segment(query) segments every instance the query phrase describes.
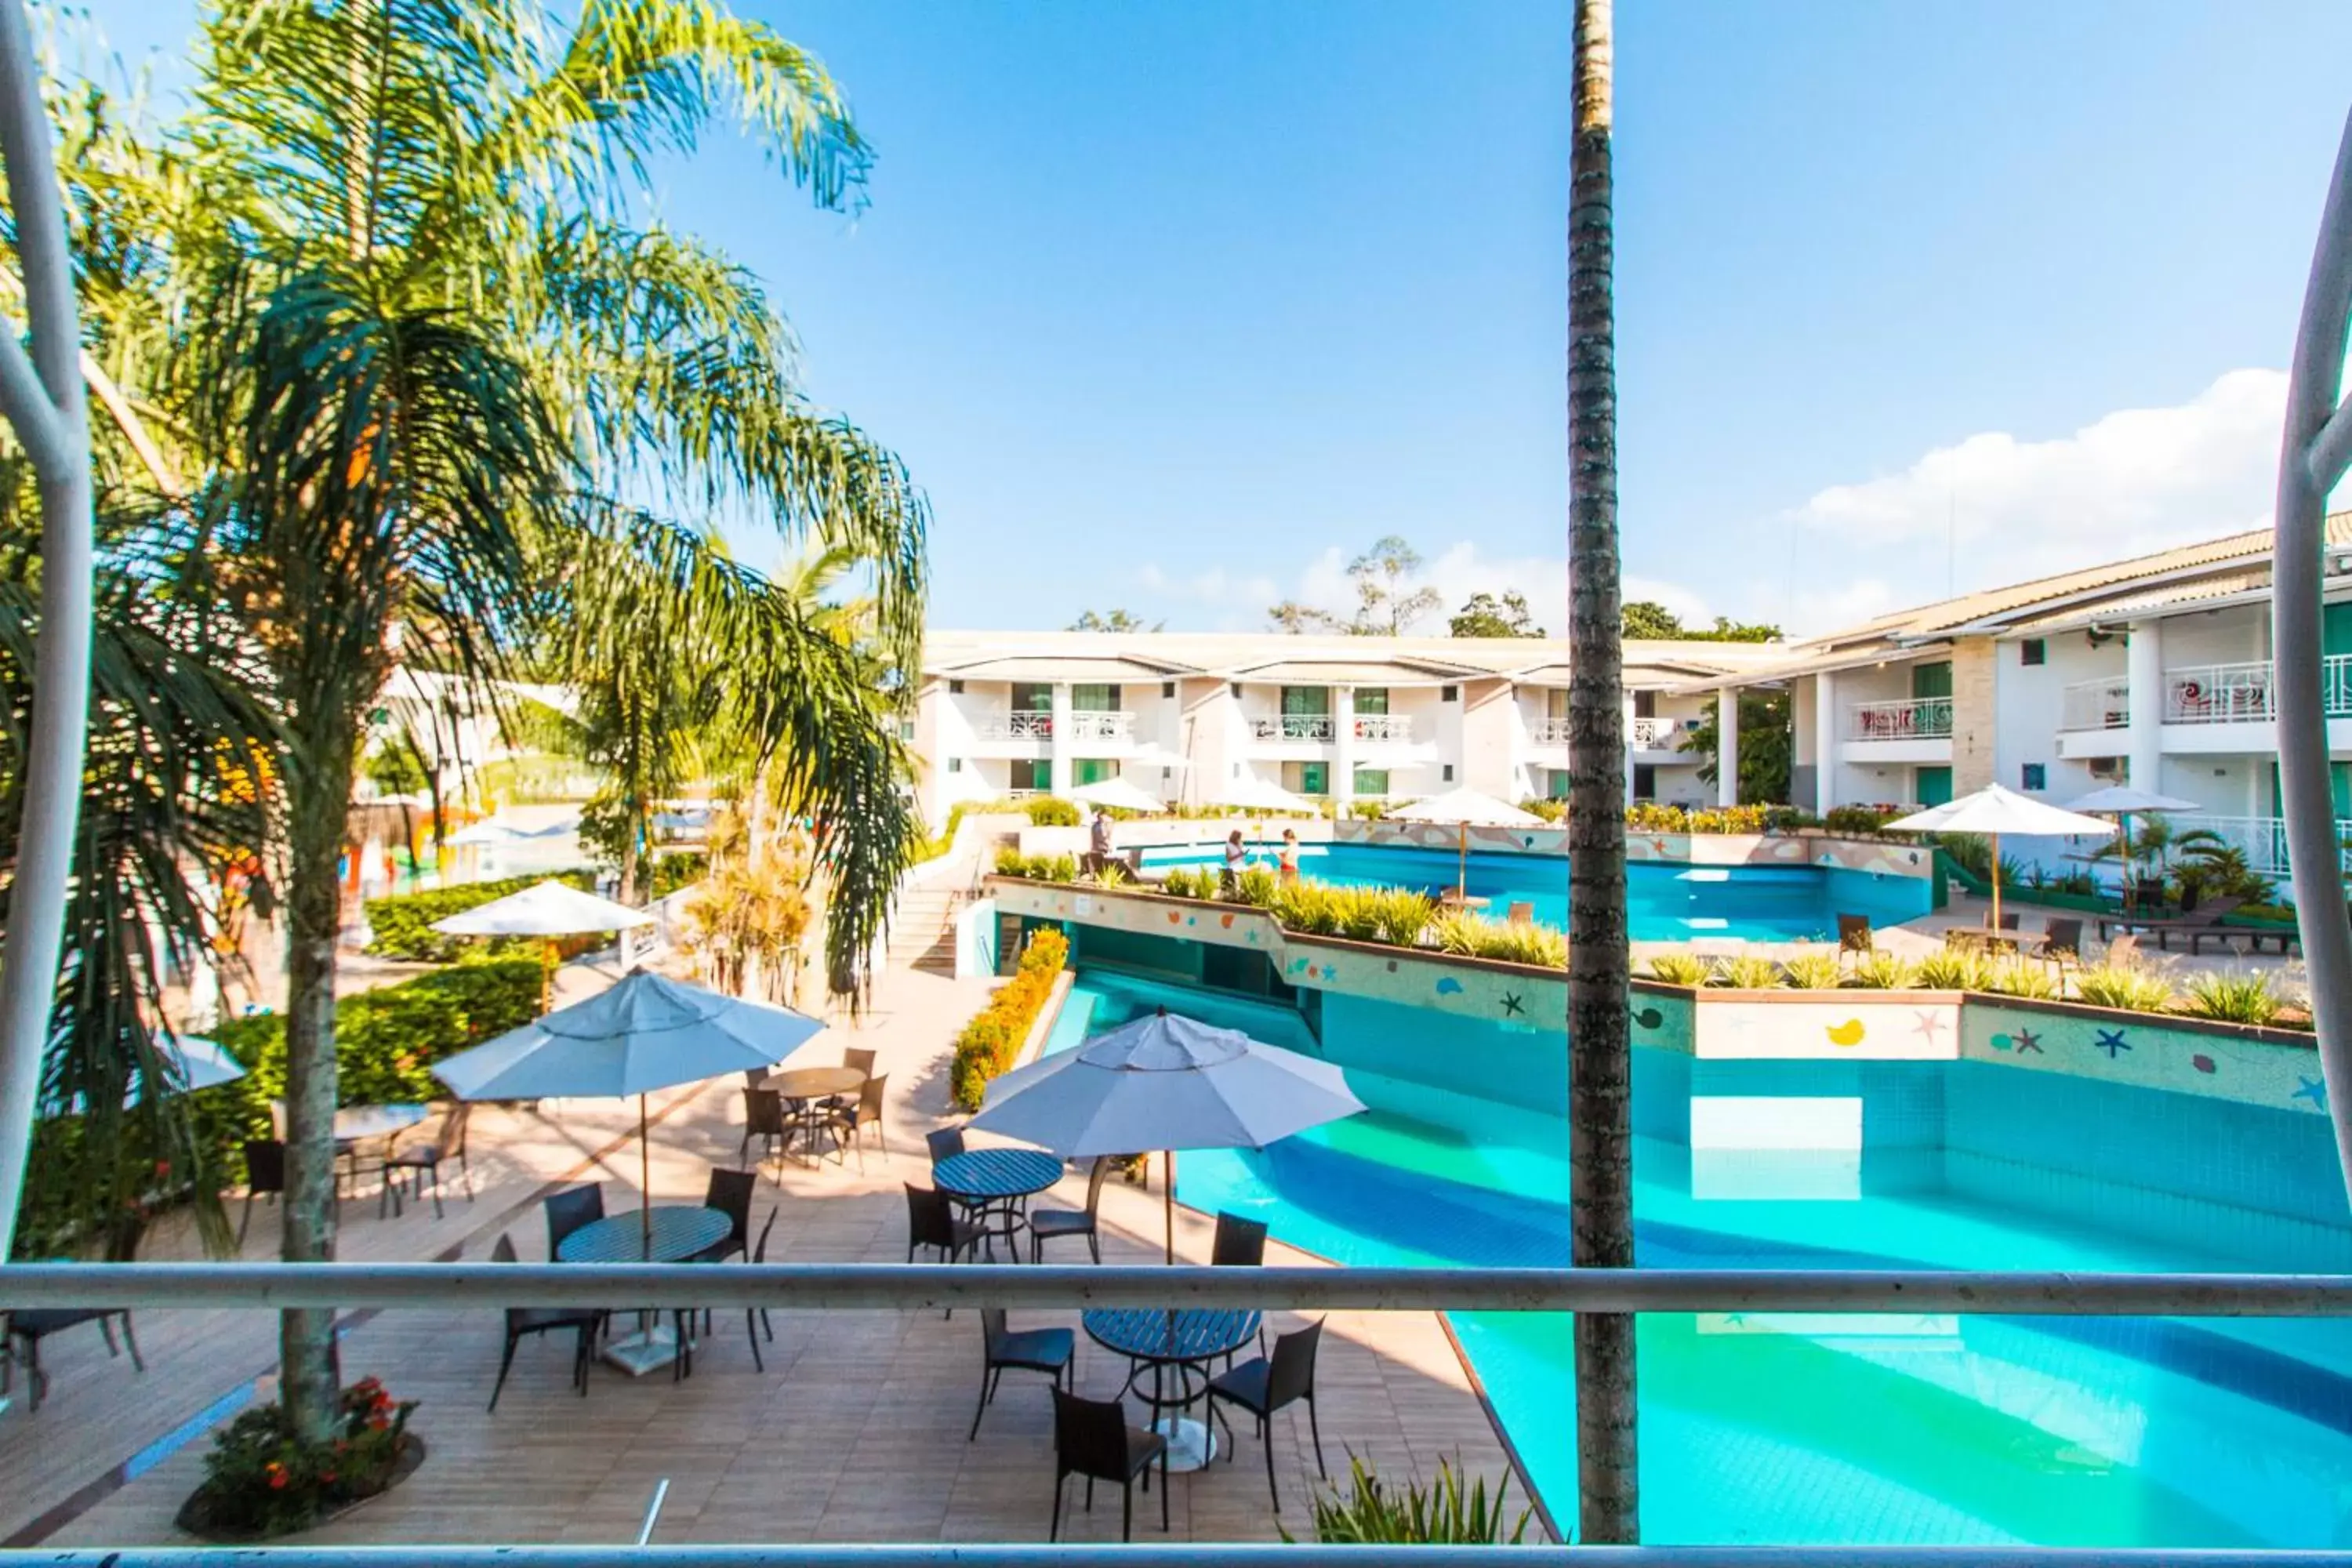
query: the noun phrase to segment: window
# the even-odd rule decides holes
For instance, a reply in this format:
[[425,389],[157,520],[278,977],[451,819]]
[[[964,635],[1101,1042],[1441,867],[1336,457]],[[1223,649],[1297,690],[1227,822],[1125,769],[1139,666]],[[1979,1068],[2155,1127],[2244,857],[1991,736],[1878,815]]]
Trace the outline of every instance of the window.
[[1549,721],[1564,721],[1569,718],[1570,695],[1566,689],[1551,688],[1545,691],[1546,717]]
[[1286,717],[1327,717],[1330,710],[1330,689],[1326,687],[1286,686],[1280,688],[1280,712]]
[[1115,684],[1079,683],[1072,685],[1072,706],[1076,711],[1109,712],[1120,710],[1120,687]]
[[[1633,797],[1637,800],[1654,800],[1656,767],[1653,764],[1638,763],[1633,766]],[[1559,788],[1554,798],[1566,798],[1568,775],[1563,773],[1556,775],[1559,782]]]
[[1565,800],[1571,792],[1572,777],[1567,770],[1552,769],[1546,771],[1546,797],[1554,800]]
[[1390,773],[1387,770],[1358,768],[1353,774],[1355,795],[1385,797],[1390,792]]
[[2029,667],[2044,665],[2046,661],[2046,640],[2040,638],[2024,639],[2021,645],[2021,664]]
[[1010,707],[1015,712],[1051,712],[1053,706],[1053,689],[1051,684],[1015,682],[1011,687]]
[[1449,783],[1454,782],[1454,764],[1447,763],[1443,765],[1441,782]]
[[915,721],[910,719],[902,719],[898,725],[898,737],[902,742],[911,743],[915,740],[916,729]]
[[1161,692],[1163,699],[1174,699],[1178,694],[1177,683],[1172,681],[1162,682]]
[[1118,773],[1118,763],[1112,759],[1074,758],[1071,763],[1071,775],[1073,785],[1081,786],[1105,782],[1117,776]]
[[1633,716],[1639,718],[1655,718],[1656,690],[1649,689],[1633,691]]
[[1008,789],[1043,791],[1051,788],[1051,764],[1044,759],[1015,759],[1008,763]]
[[1444,685],[1441,689],[1441,702],[1453,703],[1459,701],[1459,687],[1454,685]]
[[948,689],[950,695],[962,695],[965,690],[965,683],[962,679],[950,679],[948,683]]
[[1357,688],[1353,695],[1353,708],[1356,714],[1385,716],[1390,713],[1390,691],[1384,688]]
[[1243,695],[1243,686],[1240,681],[1230,682],[1230,694],[1235,699],[1240,699]]
[[951,756],[947,761],[946,771],[950,774],[961,773],[963,768],[963,758]]
[[1282,763],[1282,787],[1295,794],[1308,795],[1322,795],[1328,793],[1328,766],[1323,762],[1294,762]]
[[2026,763],[2021,766],[2021,789],[2027,792],[2040,792],[2046,789],[2046,765],[2042,763]]

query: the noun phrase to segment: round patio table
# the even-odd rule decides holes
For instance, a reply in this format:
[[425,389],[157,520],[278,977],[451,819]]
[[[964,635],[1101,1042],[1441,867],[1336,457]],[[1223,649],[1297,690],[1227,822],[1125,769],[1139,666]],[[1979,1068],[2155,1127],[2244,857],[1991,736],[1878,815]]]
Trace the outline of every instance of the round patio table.
[[[566,1237],[556,1248],[559,1263],[673,1263],[689,1260],[729,1236],[733,1223],[725,1212],[699,1205],[653,1205],[649,1211],[625,1212],[594,1221]],[[657,1315],[640,1312],[638,1331],[610,1342],[604,1357],[635,1376],[670,1363],[678,1354],[677,1329],[660,1325]]]
[[[1204,1466],[1215,1452],[1214,1436],[1203,1423],[1185,1417],[1182,1411],[1205,1395],[1209,1376],[1207,1363],[1234,1353],[1256,1339],[1262,1314],[1252,1310],[1119,1308],[1088,1310],[1082,1314],[1082,1325],[1089,1338],[1135,1363],[1125,1388],[1156,1412],[1152,1428],[1167,1438],[1171,1470],[1194,1470]],[[1146,1369],[1150,1373],[1149,1393],[1140,1384]],[[1173,1376],[1174,1393],[1166,1392],[1165,1382]]]
[[352,1142],[389,1135],[420,1124],[430,1115],[430,1107],[421,1104],[352,1105],[337,1110],[333,1122],[333,1137],[340,1142]]
[[772,1072],[762,1079],[760,1088],[775,1092],[793,1109],[801,1126],[803,1152],[813,1163],[814,1157],[814,1142],[819,1125],[819,1106],[825,1098],[859,1092],[869,1076],[858,1068],[842,1066],[809,1068]]
[[1013,1262],[1020,1260],[1015,1234],[1024,1222],[1020,1208],[1026,1199],[1053,1186],[1064,1171],[1058,1157],[1032,1149],[1003,1147],[970,1150],[939,1160],[932,1168],[935,1185],[957,1201],[978,1211],[984,1229],[991,1209],[1002,1215],[1003,1233]]

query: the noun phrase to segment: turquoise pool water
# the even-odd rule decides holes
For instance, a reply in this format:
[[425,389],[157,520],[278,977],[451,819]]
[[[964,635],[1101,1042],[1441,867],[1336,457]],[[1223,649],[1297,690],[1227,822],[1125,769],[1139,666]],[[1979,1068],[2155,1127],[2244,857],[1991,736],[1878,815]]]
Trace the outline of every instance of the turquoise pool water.
[[[1639,861],[1629,865],[1628,911],[1631,936],[1639,941],[1684,941],[1709,936],[1771,942],[1835,938],[1837,913],[1863,914],[1883,928],[1927,914],[1932,891],[1927,879],[1804,866],[1715,868]],[[1433,893],[1455,887],[1464,867],[1457,854],[1395,846],[1311,845],[1300,847],[1300,876],[1334,884],[1420,887]],[[1565,857],[1474,851],[1466,859],[1466,891],[1489,900],[1490,912],[1502,917],[1513,902],[1528,902],[1538,922],[1566,927],[1568,873]],[[1189,847],[1145,850],[1146,866],[1222,865],[1222,849]],[[1274,865],[1275,844],[1253,845],[1253,864]]]
[[[2352,1334],[2327,1322],[1918,1317],[1848,1318],[1646,1316],[1640,1325],[1643,1535],[1656,1542],[1902,1542],[2319,1547],[2352,1543]],[[2148,1269],[2352,1268],[2352,1235],[2322,1120],[1977,1064],[1711,1063],[1636,1052],[1637,1247],[1644,1265]],[[1409,1031],[1403,1009],[1326,996],[1320,1037],[1289,1007],[1094,970],[1083,973],[1047,1048],[1059,1049],[1158,1005],[1341,1063],[1370,1112],[1259,1152],[1187,1154],[1179,1194],[1191,1205],[1256,1215],[1284,1241],[1346,1263],[1566,1264],[1565,1038],[1490,1026],[1475,1060],[1460,1037]],[[1575,1517],[1569,1324],[1565,1316],[1454,1315],[1454,1325],[1512,1442],[1556,1519]],[[1693,1102],[1759,1094],[1857,1103],[1862,1148],[1747,1153],[1690,1148]]]

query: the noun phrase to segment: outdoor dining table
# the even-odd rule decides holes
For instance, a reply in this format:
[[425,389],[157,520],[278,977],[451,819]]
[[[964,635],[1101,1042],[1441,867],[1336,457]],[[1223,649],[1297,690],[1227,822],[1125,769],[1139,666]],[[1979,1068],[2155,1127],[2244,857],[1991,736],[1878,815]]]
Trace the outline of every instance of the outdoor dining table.
[[984,1230],[992,1210],[1002,1218],[1002,1232],[1013,1261],[1020,1259],[1015,1235],[1023,1223],[1020,1205],[1029,1197],[1051,1188],[1063,1173],[1063,1163],[1056,1156],[1032,1149],[1000,1147],[968,1150],[940,1160],[933,1167],[934,1185],[960,1203],[977,1211]]
[[[734,1223],[724,1211],[699,1205],[667,1205],[608,1215],[575,1230],[559,1244],[555,1256],[561,1263],[676,1263],[690,1260],[727,1237]],[[638,1332],[613,1341],[604,1351],[604,1358],[636,1376],[672,1362],[677,1354],[674,1333],[650,1323],[641,1312]]]
[[[1109,1308],[1085,1310],[1080,1321],[1088,1338],[1131,1361],[1126,1390],[1155,1412],[1152,1428],[1167,1438],[1171,1470],[1197,1470],[1215,1453],[1214,1436],[1204,1424],[1183,1415],[1184,1410],[1205,1395],[1210,1376],[1208,1363],[1232,1355],[1256,1339],[1263,1315],[1255,1310]],[[1175,1382],[1172,1394],[1166,1386],[1170,1377]]]
[[864,1087],[868,1075],[861,1069],[843,1066],[798,1068],[769,1073],[759,1087],[772,1091],[792,1107],[802,1130],[803,1152],[814,1163],[815,1137],[821,1126],[821,1104],[827,1097],[857,1093]]

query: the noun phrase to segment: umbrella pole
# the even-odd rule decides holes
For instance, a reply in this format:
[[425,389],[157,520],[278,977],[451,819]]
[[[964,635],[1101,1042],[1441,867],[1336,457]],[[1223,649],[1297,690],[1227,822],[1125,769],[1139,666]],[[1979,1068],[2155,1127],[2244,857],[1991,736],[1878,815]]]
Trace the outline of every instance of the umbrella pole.
[[651,1232],[650,1208],[651,1203],[648,1127],[646,1094],[639,1094],[640,1117],[641,1188],[641,1257],[650,1261]]
[[1457,824],[1458,846],[1457,903],[1466,905],[1466,823]]
[[1176,1176],[1176,1155],[1173,1150],[1164,1151],[1164,1212],[1166,1262],[1172,1267],[1174,1262],[1173,1236],[1173,1197]]
[[1997,932],[2000,928],[2000,838],[1997,832],[1990,836],[1991,855],[1989,871],[1991,889],[1991,929]]

